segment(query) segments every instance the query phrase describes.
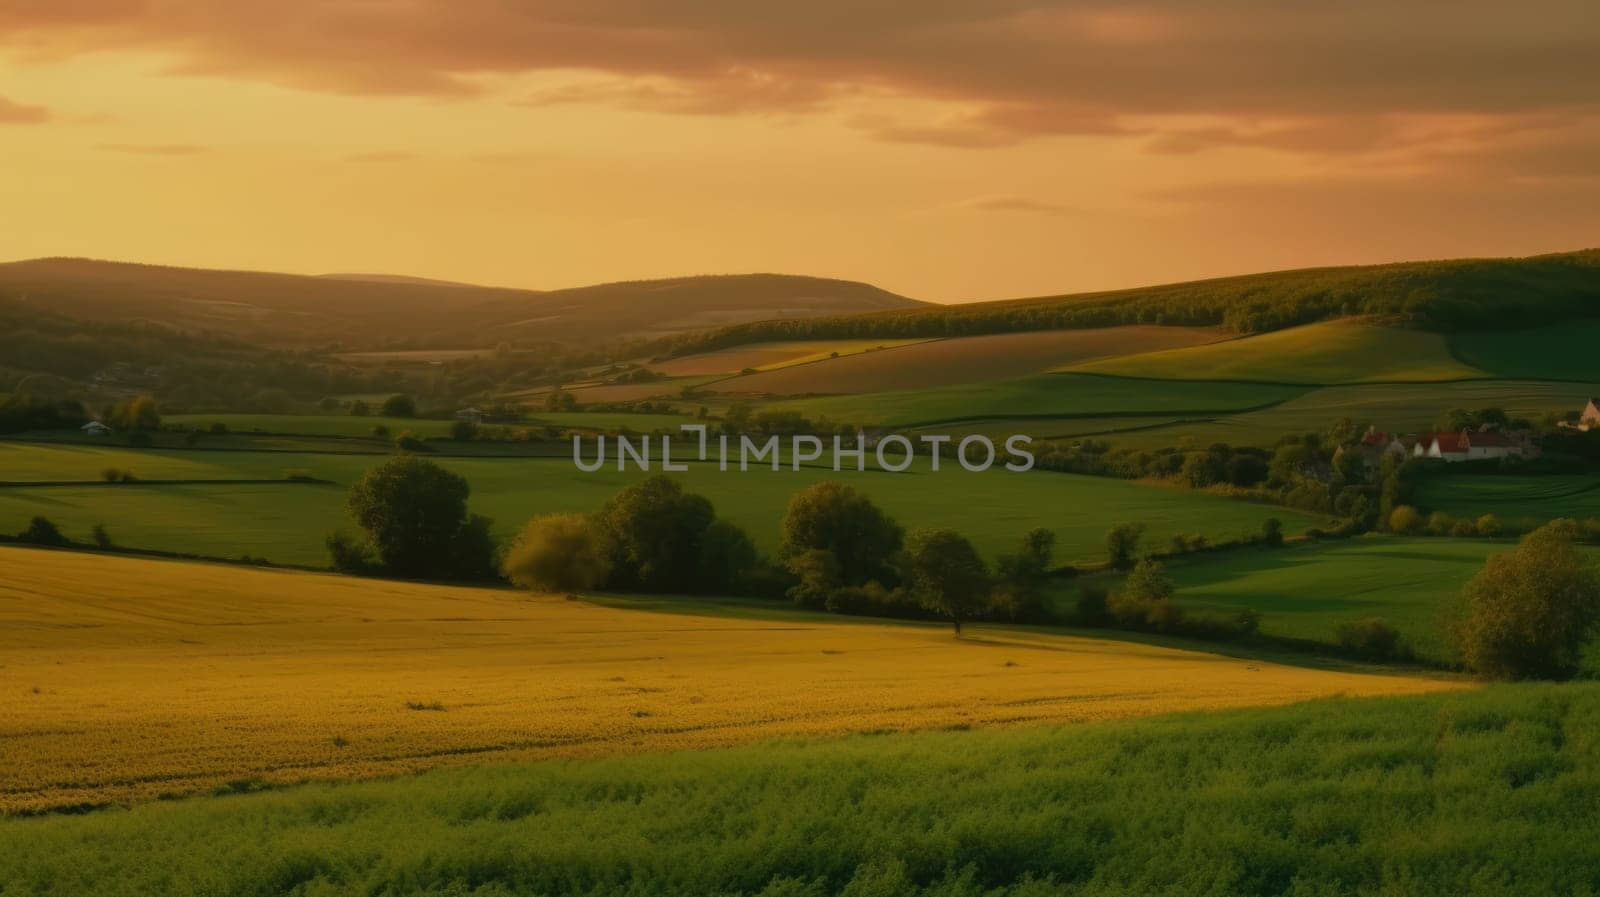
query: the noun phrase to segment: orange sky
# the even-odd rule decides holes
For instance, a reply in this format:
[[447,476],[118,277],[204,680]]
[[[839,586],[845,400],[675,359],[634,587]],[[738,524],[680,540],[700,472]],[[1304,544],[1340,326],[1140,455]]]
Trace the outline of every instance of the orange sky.
[[0,259],[61,255],[302,272],[384,271],[535,288],[692,273],[775,271],[858,278],[919,298],[950,301],[1113,287],[1281,267],[1466,255],[1513,255],[1600,245],[1600,23],[1589,2],[1215,2],[1067,3],[1011,0],[816,0],[801,5],[724,0],[279,0],[0,0]]

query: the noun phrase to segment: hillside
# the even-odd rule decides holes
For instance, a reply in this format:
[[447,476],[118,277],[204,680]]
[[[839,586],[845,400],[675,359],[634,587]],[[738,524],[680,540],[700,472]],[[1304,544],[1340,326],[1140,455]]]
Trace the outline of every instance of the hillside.
[[53,257],[0,265],[0,299],[82,320],[151,322],[186,331],[203,331],[284,346],[374,346],[469,347],[505,342],[612,342],[619,338],[647,337],[768,318],[792,319],[915,307],[921,303],[861,283],[775,274],[705,276],[626,282],[549,291],[485,287],[373,275],[312,276],[171,267]]
[[659,350],[679,355],[773,340],[937,337],[1145,323],[1194,326],[1222,326],[1239,333],[1261,332],[1341,317],[1380,316],[1429,330],[1444,331],[1531,326],[1576,318],[1600,316],[1600,250],[1591,250],[1509,259],[1469,259],[1291,270],[1120,290],[901,310],[862,315],[750,323],[663,341]]

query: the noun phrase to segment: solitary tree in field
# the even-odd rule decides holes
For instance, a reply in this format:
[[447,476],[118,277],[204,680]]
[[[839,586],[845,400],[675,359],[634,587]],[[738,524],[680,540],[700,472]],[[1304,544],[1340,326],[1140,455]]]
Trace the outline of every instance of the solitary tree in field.
[[159,429],[162,422],[153,397],[145,395],[121,400],[109,409],[105,416],[107,425],[119,430],[132,432]]
[[354,519],[366,531],[383,570],[406,577],[479,577],[492,570],[492,543],[487,542],[488,520],[467,514],[468,484],[463,478],[435,464],[412,455],[399,455],[365,474],[352,489],[347,503]]
[[1585,643],[1596,634],[1596,625],[1600,620],[1600,570],[1574,546],[1580,531],[1574,520],[1556,520],[1526,535],[1515,550],[1491,556],[1462,593],[1461,614],[1451,632],[1463,662],[1474,671],[1497,678],[1565,678],[1578,671]]
[[988,606],[990,583],[988,572],[982,559],[969,541],[954,531],[946,528],[917,529],[908,537],[905,564],[908,583],[923,607],[951,621],[956,635],[960,636],[963,620],[978,618]]
[[701,580],[699,567],[706,532],[715,518],[714,507],[704,496],[685,492],[677,481],[665,475],[658,474],[624,488],[607,500],[595,516],[595,522],[605,535],[611,552],[612,582],[619,587],[659,592],[698,591]]

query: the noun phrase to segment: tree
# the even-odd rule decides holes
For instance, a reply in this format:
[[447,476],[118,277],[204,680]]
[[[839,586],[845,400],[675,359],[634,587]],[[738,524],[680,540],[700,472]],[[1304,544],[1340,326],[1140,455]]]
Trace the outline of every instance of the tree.
[[862,585],[873,579],[883,580],[891,575],[890,561],[904,543],[903,529],[856,489],[837,481],[825,480],[814,484],[795,494],[788,504],[781,526],[781,554],[787,560],[811,550],[825,550],[833,555],[841,584],[849,586]]
[[994,597],[996,610],[1013,620],[1031,619],[1043,615],[1043,587],[1051,566],[1055,536],[1049,529],[1035,528],[1024,535],[1020,548],[1015,554],[1002,555],[997,562],[997,585]]
[[700,590],[713,593],[736,590],[745,576],[759,564],[758,552],[748,535],[736,525],[726,520],[714,519],[702,534],[698,567]]
[[545,404],[545,411],[572,411],[577,409],[577,401],[571,393],[556,387],[546,395]]
[[983,560],[969,541],[949,528],[928,528],[914,531],[907,540],[905,577],[913,593],[923,607],[951,621],[956,635],[960,635],[963,620],[977,618],[988,606],[989,576]]
[[1600,621],[1600,569],[1574,545],[1582,532],[1574,520],[1556,520],[1526,535],[1514,550],[1491,556],[1462,592],[1459,615],[1451,634],[1462,660],[1469,669],[1494,678],[1566,678],[1578,671],[1586,642],[1595,634],[1596,623]]
[[487,519],[467,517],[467,500],[470,490],[464,478],[415,455],[399,455],[365,474],[352,489],[347,503],[354,519],[366,531],[382,569],[397,576],[445,578],[463,576],[476,577],[493,568],[492,557],[483,557],[486,548],[492,553],[492,542],[486,545]]
[[1282,521],[1275,517],[1270,517],[1263,521],[1262,528],[1262,543],[1270,547],[1281,547],[1284,541]]
[[362,417],[370,415],[370,407],[365,400],[357,399],[350,402],[348,411],[349,415]]
[[42,516],[35,516],[30,521],[29,525],[18,536],[18,540],[25,543],[42,546],[57,547],[64,547],[68,545],[69,541],[52,521]]
[[569,591],[593,589],[602,584],[610,573],[609,551],[603,535],[589,518],[581,514],[566,513],[542,515],[529,520],[508,549],[502,567],[505,577],[516,585],[539,591]]
[[381,414],[386,417],[409,418],[415,417],[417,413],[415,402],[409,395],[397,394],[391,396],[382,403]]
[[450,432],[452,441],[465,442],[473,441],[477,436],[479,428],[474,422],[466,420],[457,420],[451,424]]
[[658,474],[628,486],[608,499],[594,518],[597,525],[608,539],[612,572],[610,583],[621,588],[635,588],[653,592],[696,591],[699,583],[698,567],[705,532],[715,517],[713,504],[703,496],[685,492],[677,480]]
[[161,421],[154,398],[146,395],[120,400],[105,413],[105,422],[115,429],[131,432],[160,429]]
[[1112,595],[1109,604],[1109,613],[1123,625],[1138,628],[1146,626],[1165,631],[1176,627],[1182,615],[1172,600],[1176,589],[1161,563],[1151,558],[1144,558],[1134,565],[1120,589]]
[[1115,526],[1107,533],[1106,542],[1109,563],[1113,569],[1122,570],[1131,567],[1146,527],[1141,523],[1123,523]]

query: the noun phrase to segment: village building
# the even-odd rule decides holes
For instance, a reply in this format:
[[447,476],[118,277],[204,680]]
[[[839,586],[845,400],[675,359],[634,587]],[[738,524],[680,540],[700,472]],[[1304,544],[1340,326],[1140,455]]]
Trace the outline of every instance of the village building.
[[456,420],[477,424],[483,423],[487,416],[484,412],[474,407],[468,407],[455,412],[454,416]]
[[1533,450],[1530,442],[1523,434],[1509,434],[1494,429],[1482,428],[1478,430],[1465,429],[1457,433],[1441,433],[1424,435],[1416,444],[1412,452],[1413,457],[1438,459],[1450,462],[1532,456]]
[[1559,426],[1576,429],[1586,432],[1592,429],[1600,429],[1600,398],[1590,398],[1581,413],[1576,423],[1564,421]]
[[91,421],[80,427],[81,431],[87,435],[94,436],[106,436],[112,433],[111,428],[99,421]]

